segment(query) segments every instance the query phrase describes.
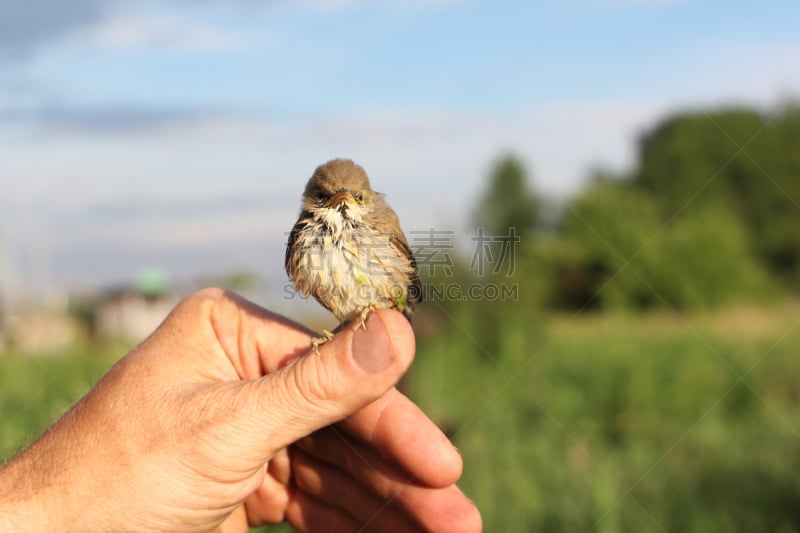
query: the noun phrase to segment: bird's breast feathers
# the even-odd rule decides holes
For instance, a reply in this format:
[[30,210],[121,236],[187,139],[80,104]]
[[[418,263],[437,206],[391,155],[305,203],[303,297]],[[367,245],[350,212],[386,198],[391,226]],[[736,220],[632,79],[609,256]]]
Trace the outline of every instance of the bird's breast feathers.
[[357,224],[351,224],[337,212],[321,214],[308,221],[296,235],[291,253],[292,278],[298,290],[308,295],[313,295],[334,313],[340,321],[350,320],[364,309],[371,307],[396,307],[398,301],[405,301],[410,277],[414,274],[414,267],[410,259],[392,243],[392,234],[380,232]]

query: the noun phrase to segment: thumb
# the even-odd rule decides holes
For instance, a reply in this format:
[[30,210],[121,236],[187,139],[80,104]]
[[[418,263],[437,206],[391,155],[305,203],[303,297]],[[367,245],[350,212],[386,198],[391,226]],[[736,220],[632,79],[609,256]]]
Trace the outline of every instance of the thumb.
[[257,423],[258,431],[253,432],[267,457],[271,457],[274,452],[319,429],[345,418],[377,399],[397,383],[412,362],[415,348],[413,332],[408,322],[400,313],[390,310],[378,310],[371,313],[366,322],[366,331],[358,320],[331,340],[319,347],[319,355],[311,351],[278,371],[251,383],[255,393],[249,394],[248,419]]

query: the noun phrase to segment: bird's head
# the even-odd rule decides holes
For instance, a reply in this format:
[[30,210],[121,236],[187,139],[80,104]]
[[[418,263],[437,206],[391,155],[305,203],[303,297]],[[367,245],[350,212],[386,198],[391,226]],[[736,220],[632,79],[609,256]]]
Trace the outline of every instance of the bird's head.
[[371,189],[368,177],[364,169],[350,160],[340,159],[334,159],[318,167],[308,182],[303,195],[303,208],[317,217],[333,224],[356,223],[361,223],[364,216],[369,210],[376,193]]

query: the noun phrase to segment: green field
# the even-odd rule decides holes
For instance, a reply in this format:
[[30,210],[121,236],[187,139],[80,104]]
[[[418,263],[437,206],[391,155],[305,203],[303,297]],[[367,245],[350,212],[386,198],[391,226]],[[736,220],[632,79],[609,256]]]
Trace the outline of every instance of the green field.
[[55,353],[41,354],[36,356],[20,354],[12,350],[0,353],[0,461],[13,455],[21,448],[28,444],[81,397],[126,350],[124,346],[111,344],[74,347],[68,354]]
[[483,511],[487,531],[677,531],[800,531],[800,374],[800,307],[791,306],[773,311],[738,309],[687,318],[668,314],[645,316],[607,315],[516,320],[500,326],[494,348],[486,348],[470,331],[487,316],[448,318],[462,326],[420,347],[410,383],[412,394],[435,419],[452,432],[466,463],[462,486]]
[[[444,325],[420,336],[417,359],[404,387],[452,436],[466,459],[462,487],[482,510],[487,531],[633,531],[800,531],[800,371],[800,305],[791,304],[772,310],[741,308],[684,317],[669,313],[644,315],[545,316],[492,322],[496,334],[485,338],[477,333],[488,317],[471,315],[467,307],[458,308],[458,315],[440,317]],[[125,349],[106,345],[80,354],[32,358],[12,353],[0,355],[0,458],[10,457],[71,405]]]

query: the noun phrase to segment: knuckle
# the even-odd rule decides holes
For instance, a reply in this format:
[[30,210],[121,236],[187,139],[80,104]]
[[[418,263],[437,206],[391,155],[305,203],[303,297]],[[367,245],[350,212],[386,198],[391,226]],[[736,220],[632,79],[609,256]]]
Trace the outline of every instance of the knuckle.
[[[260,518],[264,523],[273,525],[285,521],[285,511],[289,504],[290,498],[288,491],[283,486],[269,491],[263,499],[270,501],[270,505],[263,506],[260,510],[261,514]],[[256,521],[251,519],[251,523],[259,523]]]
[[194,318],[207,317],[212,315],[215,309],[219,307],[224,302],[230,300],[230,295],[227,291],[217,288],[204,288],[189,295],[179,302],[175,309],[176,314],[188,318]]
[[182,303],[193,307],[197,306],[200,307],[211,304],[215,304],[227,298],[228,294],[224,289],[213,287],[211,288],[205,288],[197,291],[185,298]]
[[[329,410],[331,405],[336,403],[342,396],[337,387],[334,373],[324,372],[325,368],[321,361],[305,360],[295,366],[292,376],[294,381],[293,385],[306,404],[318,410]],[[319,357],[314,354],[307,357]]]

